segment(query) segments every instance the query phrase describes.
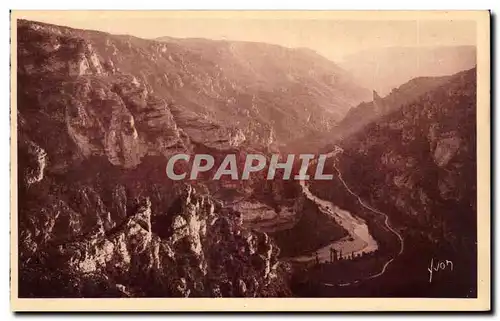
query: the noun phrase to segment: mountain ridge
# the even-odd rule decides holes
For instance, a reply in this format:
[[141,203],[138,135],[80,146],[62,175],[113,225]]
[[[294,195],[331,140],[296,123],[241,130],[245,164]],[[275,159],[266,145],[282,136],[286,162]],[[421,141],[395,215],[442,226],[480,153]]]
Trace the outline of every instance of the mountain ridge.
[[[105,32],[87,31],[21,20],[19,24],[21,39],[29,34],[43,42],[43,47],[35,49],[45,51],[48,56],[45,63],[54,62],[50,67],[62,66],[60,61],[53,61],[65,47],[58,47],[66,41],[73,42],[78,52],[68,54],[82,56],[74,64],[72,74],[84,76],[112,77],[116,74],[131,75],[129,82],[135,83],[149,93],[162,99],[173,108],[177,108],[181,114],[177,125],[189,135],[199,136],[192,115],[197,119],[219,127],[222,131],[231,133],[239,142],[266,148],[270,145],[279,145],[293,138],[333,126],[348,109],[369,96],[369,92],[353,83],[345,72],[332,62],[320,56],[311,59],[310,55],[276,45],[231,43],[219,49],[216,41],[204,41],[202,45],[185,40],[177,40],[166,43],[129,36],[114,36]],[[22,65],[27,65],[34,73],[33,64],[23,61]],[[60,67],[56,72],[64,72]],[[291,130],[292,126],[301,130]]]

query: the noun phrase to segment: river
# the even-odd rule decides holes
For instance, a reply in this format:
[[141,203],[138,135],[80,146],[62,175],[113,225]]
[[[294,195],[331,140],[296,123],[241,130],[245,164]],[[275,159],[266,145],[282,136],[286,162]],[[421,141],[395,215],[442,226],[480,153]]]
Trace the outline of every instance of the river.
[[[331,217],[348,232],[348,236],[334,242],[307,255],[295,257],[290,260],[300,262],[306,262],[316,260],[316,253],[321,262],[330,261],[330,249],[334,249],[344,257],[356,254],[369,253],[378,250],[378,245],[376,241],[369,232],[368,227],[363,219],[357,217],[328,201],[321,199],[310,192],[305,180],[301,180],[300,185],[305,196],[310,200],[316,203],[321,211]],[[344,180],[338,168],[334,164],[339,179],[347,191],[357,199],[360,205],[367,209],[385,217],[384,224],[387,230],[395,234],[398,238],[400,242],[400,248],[399,252],[385,263],[381,271],[368,277],[367,279],[374,278],[384,274],[391,262],[404,251],[404,241],[400,233],[391,226],[387,214],[377,210],[364,203],[362,199],[350,189]],[[327,154],[327,158],[334,157],[343,150],[337,145],[334,150]]]

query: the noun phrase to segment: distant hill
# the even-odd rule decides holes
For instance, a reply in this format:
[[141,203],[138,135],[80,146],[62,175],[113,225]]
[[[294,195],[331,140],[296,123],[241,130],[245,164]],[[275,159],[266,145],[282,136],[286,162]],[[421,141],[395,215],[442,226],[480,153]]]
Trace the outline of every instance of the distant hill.
[[347,137],[355,133],[371,122],[376,120],[399,109],[405,105],[415,100],[420,96],[431,90],[436,88],[446,83],[450,80],[451,76],[444,76],[440,77],[421,77],[413,79],[393,90],[385,97],[381,98],[375,90],[373,93],[373,100],[369,102],[364,102],[350,110],[334,129],[333,131],[338,138]]
[[[173,93],[173,99],[189,107],[196,97],[197,108],[203,107],[208,115],[225,123],[232,123],[244,129],[250,140],[260,140],[269,136],[268,140],[283,144],[310,133],[327,130],[343,117],[348,110],[370,97],[370,91],[356,84],[352,76],[333,62],[309,49],[292,49],[270,44],[253,42],[221,41],[202,39],[178,39],[166,37],[156,39],[163,42],[172,57],[179,56],[184,66],[174,71],[184,79],[194,78],[198,80]],[[167,71],[176,66],[178,60],[174,57],[175,65],[167,67]],[[196,95],[189,94],[196,88]]]
[[382,96],[388,94],[391,90],[416,77],[439,76],[451,75],[457,72],[470,69],[474,67],[476,63],[476,48],[473,46],[442,46],[438,47],[391,47],[364,51],[347,56],[339,65],[352,74],[361,85],[367,88],[375,90]]
[[374,90],[370,101],[363,102],[349,110],[343,119],[336,124],[330,131],[317,133],[302,138],[290,144],[289,151],[299,150],[306,152],[314,152],[318,150],[322,150],[327,152],[332,150],[333,146],[343,139],[355,134],[371,123],[401,108],[406,104],[410,103],[429,91],[438,87],[446,83],[450,80],[451,76],[444,76],[440,77],[419,77],[411,80],[394,89],[386,96],[382,97]]

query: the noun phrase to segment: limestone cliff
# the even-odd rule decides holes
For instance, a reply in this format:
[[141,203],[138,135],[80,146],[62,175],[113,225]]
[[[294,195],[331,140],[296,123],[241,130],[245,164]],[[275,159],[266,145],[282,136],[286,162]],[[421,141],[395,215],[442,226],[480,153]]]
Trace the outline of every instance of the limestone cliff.
[[[237,214],[224,210],[208,196],[200,194],[187,184],[178,191],[178,195],[168,210],[162,213],[153,212],[151,200],[147,197],[134,200],[134,211],[121,219],[113,219],[102,200],[90,190],[83,191],[83,198],[97,205],[96,212],[85,215],[72,210],[62,201],[46,211],[23,231],[21,249],[25,255],[21,261],[21,281],[20,292],[22,297],[45,297],[160,296],[262,296],[289,295],[283,274],[285,266],[278,261],[279,250],[266,234],[243,230]],[[85,233],[80,233],[85,227],[89,227]],[[93,218],[87,220],[87,216],[94,214]]]
[[[249,230],[243,226],[239,214],[220,205],[201,180],[190,185],[177,184],[167,178],[165,168],[169,156],[177,152],[192,153],[200,149],[209,149],[215,154],[254,144],[266,149],[273,139],[273,130],[269,127],[261,137],[246,127],[211,116],[200,110],[206,100],[198,105],[178,101],[170,94],[179,89],[187,97],[213,95],[212,87],[229,86],[229,83],[203,83],[206,92],[195,93],[191,81],[184,69],[196,61],[185,51],[175,53],[159,42],[86,31],[26,21],[18,21],[18,113],[18,161],[19,289],[21,297],[208,296],[289,296],[286,280],[287,267],[278,261],[279,249],[266,234]],[[204,74],[198,65],[189,76]],[[168,67],[166,61],[178,61]],[[232,99],[221,95],[218,99]]]

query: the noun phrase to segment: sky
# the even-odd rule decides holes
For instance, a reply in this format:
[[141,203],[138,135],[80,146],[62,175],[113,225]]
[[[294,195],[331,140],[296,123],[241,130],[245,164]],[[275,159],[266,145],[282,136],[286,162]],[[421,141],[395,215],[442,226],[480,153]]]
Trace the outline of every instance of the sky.
[[432,17],[419,17],[417,20],[415,15],[391,15],[389,20],[373,13],[346,19],[347,15],[333,15],[312,13],[303,15],[293,14],[278,15],[271,12],[254,14],[240,14],[200,12],[179,13],[165,12],[139,12],[59,11],[33,11],[23,12],[18,17],[44,22],[84,29],[100,30],[114,34],[126,34],[148,39],[166,36],[181,38],[200,38],[251,41],[272,43],[288,47],[307,47],[334,61],[340,61],[347,55],[368,49],[381,48],[393,46],[476,45],[476,29],[474,21],[459,19],[443,19],[443,15]]

